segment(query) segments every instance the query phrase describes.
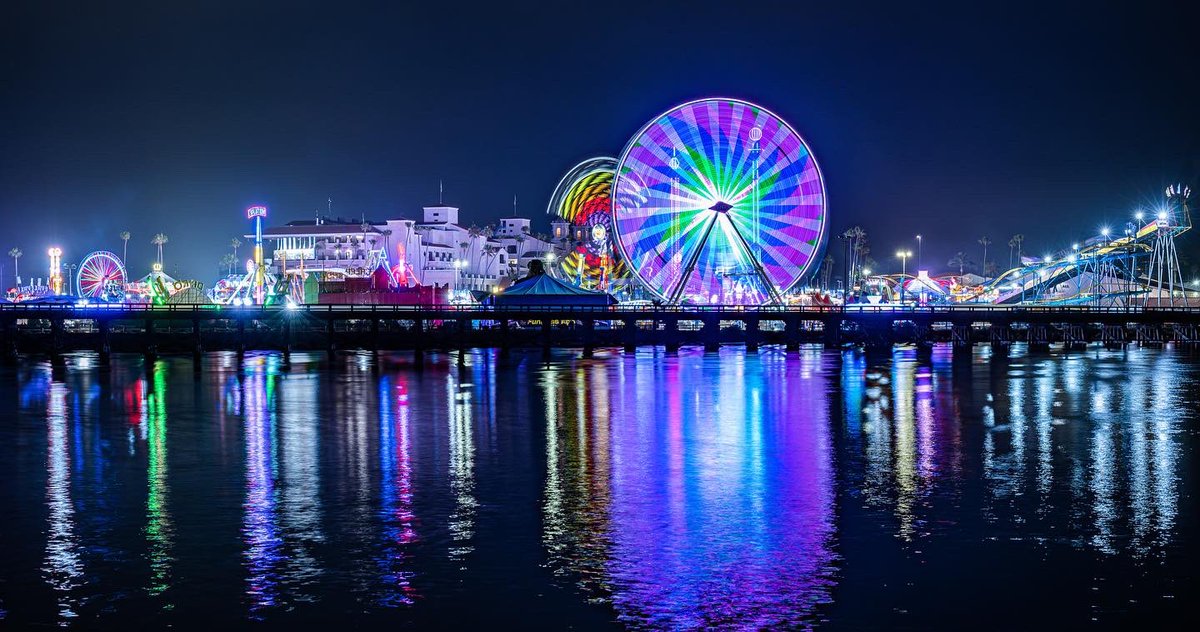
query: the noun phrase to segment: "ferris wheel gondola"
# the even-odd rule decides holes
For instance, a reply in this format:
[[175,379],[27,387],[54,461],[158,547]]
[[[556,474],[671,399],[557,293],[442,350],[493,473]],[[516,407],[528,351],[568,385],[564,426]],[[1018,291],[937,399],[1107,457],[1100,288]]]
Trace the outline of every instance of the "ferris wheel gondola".
[[816,265],[826,237],[826,197],[821,173],[806,143],[784,120],[757,105],[735,99],[713,98],[681,104],[646,124],[627,144],[618,162],[613,201],[613,220],[619,252],[643,286],[668,302],[739,304],[776,303]]

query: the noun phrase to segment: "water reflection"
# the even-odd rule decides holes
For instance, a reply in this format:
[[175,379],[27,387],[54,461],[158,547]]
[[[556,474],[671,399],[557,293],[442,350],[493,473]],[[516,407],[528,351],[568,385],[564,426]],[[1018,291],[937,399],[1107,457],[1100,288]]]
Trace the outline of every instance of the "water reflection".
[[451,560],[460,563],[459,570],[467,570],[466,557],[475,549],[473,544],[475,515],[478,505],[475,495],[474,464],[475,450],[473,434],[472,404],[473,384],[460,382],[453,374],[447,373],[446,386],[446,402],[448,410],[449,436],[449,477],[451,494],[454,500],[454,506],[448,522],[452,543],[448,552]]
[[242,415],[245,421],[246,491],[242,532],[246,548],[244,553],[248,572],[246,591],[250,601],[251,616],[260,619],[264,611],[277,603],[279,579],[277,566],[282,558],[282,538],[277,527],[277,469],[273,401],[275,377],[261,364],[248,371],[240,399]]
[[797,364],[779,356],[759,358],[695,356],[675,358],[640,357],[612,365],[581,365],[570,370],[549,370],[542,376],[547,418],[547,483],[544,498],[545,541],[554,569],[575,575],[590,597],[610,600],[620,620],[636,626],[705,627],[736,625],[750,627],[792,626],[809,620],[818,604],[829,602],[833,583],[833,485],[830,436],[825,422],[828,400],[818,354],[808,354]]
[[281,531],[286,551],[286,568],[284,572],[296,601],[310,601],[316,598],[312,590],[323,569],[316,550],[326,539],[321,521],[322,511],[321,478],[319,464],[319,417],[315,414],[318,404],[318,376],[293,373],[277,383],[277,415],[280,446],[279,508]]
[[[573,579],[589,598],[601,600],[609,598],[611,590],[607,571],[611,546],[611,411],[608,405],[611,385],[606,371],[564,367],[550,367],[540,376],[540,385],[545,397],[546,480],[543,502],[544,519],[543,538],[551,568],[556,575]],[[624,383],[622,371],[616,378]]]
[[46,502],[49,511],[44,564],[42,569],[45,580],[55,593],[58,609],[59,625],[66,625],[77,616],[78,599],[75,593],[83,581],[82,547],[76,532],[76,519],[71,490],[72,471],[68,438],[68,425],[66,401],[68,390],[63,383],[56,381],[48,385],[46,417],[48,433]]
[[1163,376],[1178,376],[1189,372],[1174,355],[1133,348],[1124,352],[1103,352],[1059,358],[1053,357],[1019,358],[1008,365],[1004,389],[986,409],[988,430],[981,445],[987,489],[985,515],[990,521],[1046,537],[1065,514],[1073,522],[1070,531],[1089,534],[1078,543],[1109,555],[1127,552],[1142,555],[1166,541],[1178,509],[1179,407],[1185,405],[1183,390]]
[[948,348],[867,356],[857,352],[621,354],[590,360],[473,354],[461,368],[434,355],[419,372],[402,356],[353,356],[340,366],[295,355],[286,371],[276,355],[208,359],[199,374],[184,359],[116,360],[106,374],[83,362],[12,370],[0,390],[19,409],[18,419],[0,426],[0,440],[15,447],[3,496],[9,504],[0,559],[0,617],[14,629],[63,624],[135,628],[153,616],[181,622],[197,611],[236,628],[248,617],[276,625],[307,618],[451,627],[505,608],[560,613],[562,624],[614,621],[635,627],[883,627],[961,626],[971,618],[949,606],[990,578],[1008,578],[1006,597],[1020,601],[1053,590],[1069,625],[1078,612],[1110,624],[1191,601],[1193,510],[1197,360],[1181,352],[1137,349],[1029,355],[1016,346],[1010,357],[952,356]]
[[166,435],[167,431],[167,365],[160,362],[153,369],[153,386],[142,407],[140,424],[147,443],[148,456],[147,465],[146,534],[151,572],[151,580],[148,588],[150,595],[160,595],[170,587],[171,579],[172,551],[175,534],[168,508],[169,496]]
[[414,507],[411,422],[408,391],[405,377],[382,376],[379,383],[380,439],[380,520],[381,526],[380,553],[377,557],[379,576],[376,603],[385,606],[407,606],[413,604],[417,594],[412,582],[415,574],[410,567],[412,560],[412,545],[417,541],[416,518]]

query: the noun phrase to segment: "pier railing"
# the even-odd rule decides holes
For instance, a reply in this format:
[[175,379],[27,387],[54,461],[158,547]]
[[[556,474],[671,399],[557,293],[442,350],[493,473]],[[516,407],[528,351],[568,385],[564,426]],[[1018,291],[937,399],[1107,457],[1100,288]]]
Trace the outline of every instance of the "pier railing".
[[669,306],[647,305],[580,306],[558,305],[493,306],[483,305],[319,305],[224,306],[211,304],[94,304],[16,303],[0,305],[0,314],[13,315],[19,318],[45,315],[85,318],[106,317],[110,318],[173,315],[184,318],[194,317],[225,318],[252,317],[269,314],[330,314],[345,315],[360,314],[366,317],[385,317],[392,314],[403,317],[418,317],[424,315],[460,314],[464,315],[491,314],[518,317],[523,314],[560,313],[564,315],[611,316],[672,316],[676,317],[728,315],[732,317],[786,315],[852,315],[862,314],[931,316],[968,314],[995,315],[1035,314],[1040,315],[1192,314],[1200,314],[1200,306],[1024,306],[984,305],[893,306],[865,305],[831,306],[707,306],[689,305]]

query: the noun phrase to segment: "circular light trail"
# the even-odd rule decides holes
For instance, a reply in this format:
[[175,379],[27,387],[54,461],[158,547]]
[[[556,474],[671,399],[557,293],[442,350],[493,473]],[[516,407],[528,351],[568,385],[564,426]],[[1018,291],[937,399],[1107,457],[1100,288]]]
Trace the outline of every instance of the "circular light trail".
[[552,195],[547,212],[568,222],[568,234],[561,237],[568,241],[564,256],[558,258],[550,268],[552,274],[588,289],[609,290],[629,279],[628,269],[617,255],[613,240],[611,190],[617,161],[609,157],[597,157],[583,161],[571,169],[562,179]]
[[713,98],[681,104],[647,123],[627,144],[617,164],[612,218],[619,252],[640,282],[660,298],[673,303],[762,304],[782,301],[782,295],[808,274],[817,263],[826,234],[826,196],[821,172],[805,141],[782,119],[757,105],[735,99]]
[[106,251],[97,251],[91,253],[84,258],[80,264],[76,278],[76,295],[80,297],[93,298],[118,298],[124,294],[125,285],[127,281],[126,271],[120,259],[116,254]]

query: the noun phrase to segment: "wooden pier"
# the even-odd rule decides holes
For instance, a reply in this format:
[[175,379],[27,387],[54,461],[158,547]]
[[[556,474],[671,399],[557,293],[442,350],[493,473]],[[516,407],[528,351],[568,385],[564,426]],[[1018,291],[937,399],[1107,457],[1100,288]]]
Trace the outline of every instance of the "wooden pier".
[[669,350],[692,344],[713,351],[723,345],[743,345],[750,351],[767,344],[795,348],[802,344],[857,345],[878,349],[906,343],[921,345],[948,343],[963,351],[979,343],[1001,346],[1023,341],[1033,347],[1144,344],[1200,344],[1200,308],[1138,307],[1123,308],[967,306],[909,307],[852,306],[848,307],[579,307],[377,306],[325,305],[281,307],[233,307],[209,305],[94,305],[0,304],[0,343],[6,359],[22,353],[60,354],[71,351],[166,353],[199,353],[216,350],[411,350],[509,347],[578,348],[587,356],[600,347],[664,346]]

